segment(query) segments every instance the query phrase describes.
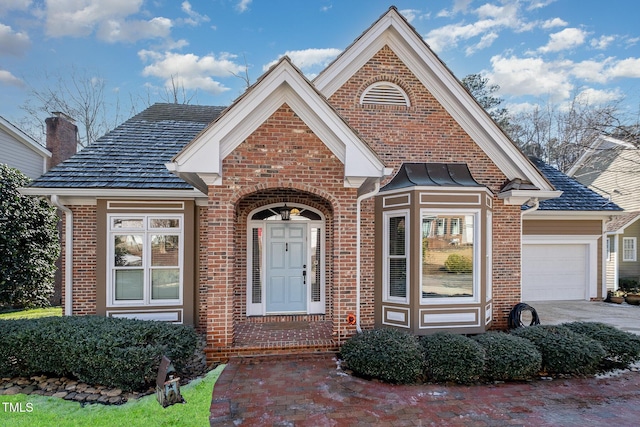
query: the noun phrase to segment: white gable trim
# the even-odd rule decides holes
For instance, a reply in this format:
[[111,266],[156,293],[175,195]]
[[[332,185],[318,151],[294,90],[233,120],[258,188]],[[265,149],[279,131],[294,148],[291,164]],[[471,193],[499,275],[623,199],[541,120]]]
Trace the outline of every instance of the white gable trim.
[[0,116],[0,128],[4,130],[18,141],[27,147],[41,156],[45,159],[52,157],[52,153],[46,148],[41,145],[31,137],[8,121]]
[[333,94],[375,54],[386,45],[389,46],[477,144],[496,164],[509,180],[518,178],[527,180],[541,190],[551,191],[553,187],[535,167],[506,136],[407,22],[394,7],[384,15],[346,50],[314,80],[315,87],[328,98]]
[[275,66],[215,122],[198,136],[167,164],[168,169],[204,191],[203,184],[212,185],[222,184],[222,160],[231,153],[282,105],[286,103],[344,165],[345,169],[345,187],[359,187],[368,177],[381,178],[390,173],[378,157],[355,133],[291,63],[286,57]]

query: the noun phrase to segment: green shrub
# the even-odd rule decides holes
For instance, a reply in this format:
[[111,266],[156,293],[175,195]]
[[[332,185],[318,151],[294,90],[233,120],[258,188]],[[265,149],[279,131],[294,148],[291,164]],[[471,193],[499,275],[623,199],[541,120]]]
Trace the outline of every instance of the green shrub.
[[420,337],[420,341],[424,352],[426,372],[428,378],[437,382],[446,382],[451,381],[459,383],[470,383],[478,380],[483,373],[485,353],[483,347],[477,342],[465,336],[444,332],[440,332],[436,334]]
[[605,351],[605,356],[606,362],[604,367],[625,367],[634,362],[640,360],[640,336],[627,332],[621,330],[607,324],[596,322],[571,322],[562,325],[577,333],[585,335],[599,342]]
[[452,254],[447,257],[444,263],[445,268],[448,272],[457,273],[467,273],[472,272],[472,260],[468,257],[462,255],[456,254]]
[[161,357],[165,355],[170,358],[179,376],[191,367],[187,366],[199,348],[199,339],[194,329],[188,326],[157,322],[110,318],[98,316],[80,316],[76,317],[54,317],[33,319],[0,321],[2,332],[0,336],[0,376],[28,376],[45,373],[60,376],[75,376],[81,381],[129,390],[141,390],[154,383]]
[[515,329],[510,334],[530,340],[535,345],[542,355],[542,369],[551,374],[591,374],[595,373],[605,356],[605,351],[600,343],[584,335],[578,334],[563,326],[547,325],[537,325]]
[[542,355],[531,341],[501,332],[489,332],[472,337],[485,349],[485,367],[484,376],[490,380],[499,380],[503,381],[514,380],[523,380],[531,378],[540,372],[542,360]]
[[19,194],[18,188],[27,186],[31,180],[20,171],[0,163],[0,305],[8,305],[14,307],[44,307],[49,305],[49,298],[53,293],[53,285],[56,268],[55,264],[60,252],[60,246],[57,227],[58,221],[57,210],[41,198]]
[[416,337],[403,331],[395,329],[377,329],[365,331],[352,337],[341,347],[340,354],[345,366],[357,375],[367,378],[374,378],[391,383],[407,384],[416,382],[423,370],[422,350]]

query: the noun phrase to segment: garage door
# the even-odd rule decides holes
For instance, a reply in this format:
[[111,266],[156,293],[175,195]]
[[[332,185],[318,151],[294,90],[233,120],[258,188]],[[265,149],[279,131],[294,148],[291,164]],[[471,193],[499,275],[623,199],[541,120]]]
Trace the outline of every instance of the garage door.
[[524,244],[522,248],[522,301],[568,300],[583,300],[587,298],[588,280],[588,254],[589,246],[584,244]]

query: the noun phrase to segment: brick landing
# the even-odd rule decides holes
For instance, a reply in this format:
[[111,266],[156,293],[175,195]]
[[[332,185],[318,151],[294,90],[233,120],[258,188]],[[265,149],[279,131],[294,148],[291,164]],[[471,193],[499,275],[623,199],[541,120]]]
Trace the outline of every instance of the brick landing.
[[211,408],[211,426],[406,426],[637,426],[640,418],[640,371],[626,371],[617,377],[576,379],[537,380],[531,382],[473,386],[431,385],[399,386],[364,380],[347,375],[339,369],[334,356],[298,358],[231,359],[214,386]]

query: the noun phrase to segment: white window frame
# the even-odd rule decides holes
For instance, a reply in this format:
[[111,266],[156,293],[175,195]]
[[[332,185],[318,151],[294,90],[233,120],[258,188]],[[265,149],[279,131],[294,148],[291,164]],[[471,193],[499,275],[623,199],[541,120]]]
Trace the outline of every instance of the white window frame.
[[[469,297],[422,297],[422,287],[423,267],[422,262],[419,262],[420,267],[419,271],[420,305],[448,304],[471,303],[476,303],[480,302],[481,288],[481,276],[482,264],[481,264],[483,249],[481,246],[482,214],[480,209],[445,209],[423,208],[420,211],[420,223],[425,216],[448,217],[455,217],[472,216],[474,221],[473,226],[473,262],[472,283],[473,295]],[[422,257],[422,245],[420,251],[420,257]],[[440,218],[435,221],[437,223]]]
[[[410,214],[408,208],[403,210],[387,211],[383,213],[383,302],[403,303],[408,304],[410,300],[410,235]],[[392,257],[396,258],[402,258],[406,259],[406,278],[405,282],[406,288],[405,292],[406,298],[390,296],[390,285],[389,281],[390,271],[390,267],[389,262]],[[398,256],[393,256],[389,254],[389,218],[404,217],[405,223],[405,244],[404,257]]]
[[[625,262],[637,262],[637,237],[622,237],[623,245],[623,249],[622,251],[623,255],[622,260]],[[626,244],[631,243],[631,247],[628,248]]]
[[[163,214],[159,213],[149,214],[118,214],[107,214],[107,241],[107,303],[109,307],[144,306],[148,307],[174,305],[182,305],[184,290],[184,248],[185,244],[184,233],[184,214]],[[141,269],[143,270],[143,299],[137,300],[117,301],[115,294],[115,273],[114,240],[113,236],[124,233],[139,234],[143,235],[143,257]],[[178,258],[179,280],[179,297],[175,299],[152,299],[151,266],[151,235],[177,235],[179,239]],[[143,228],[113,228],[113,219],[143,220]],[[180,227],[170,228],[151,228],[149,222],[154,219],[177,219]]]

